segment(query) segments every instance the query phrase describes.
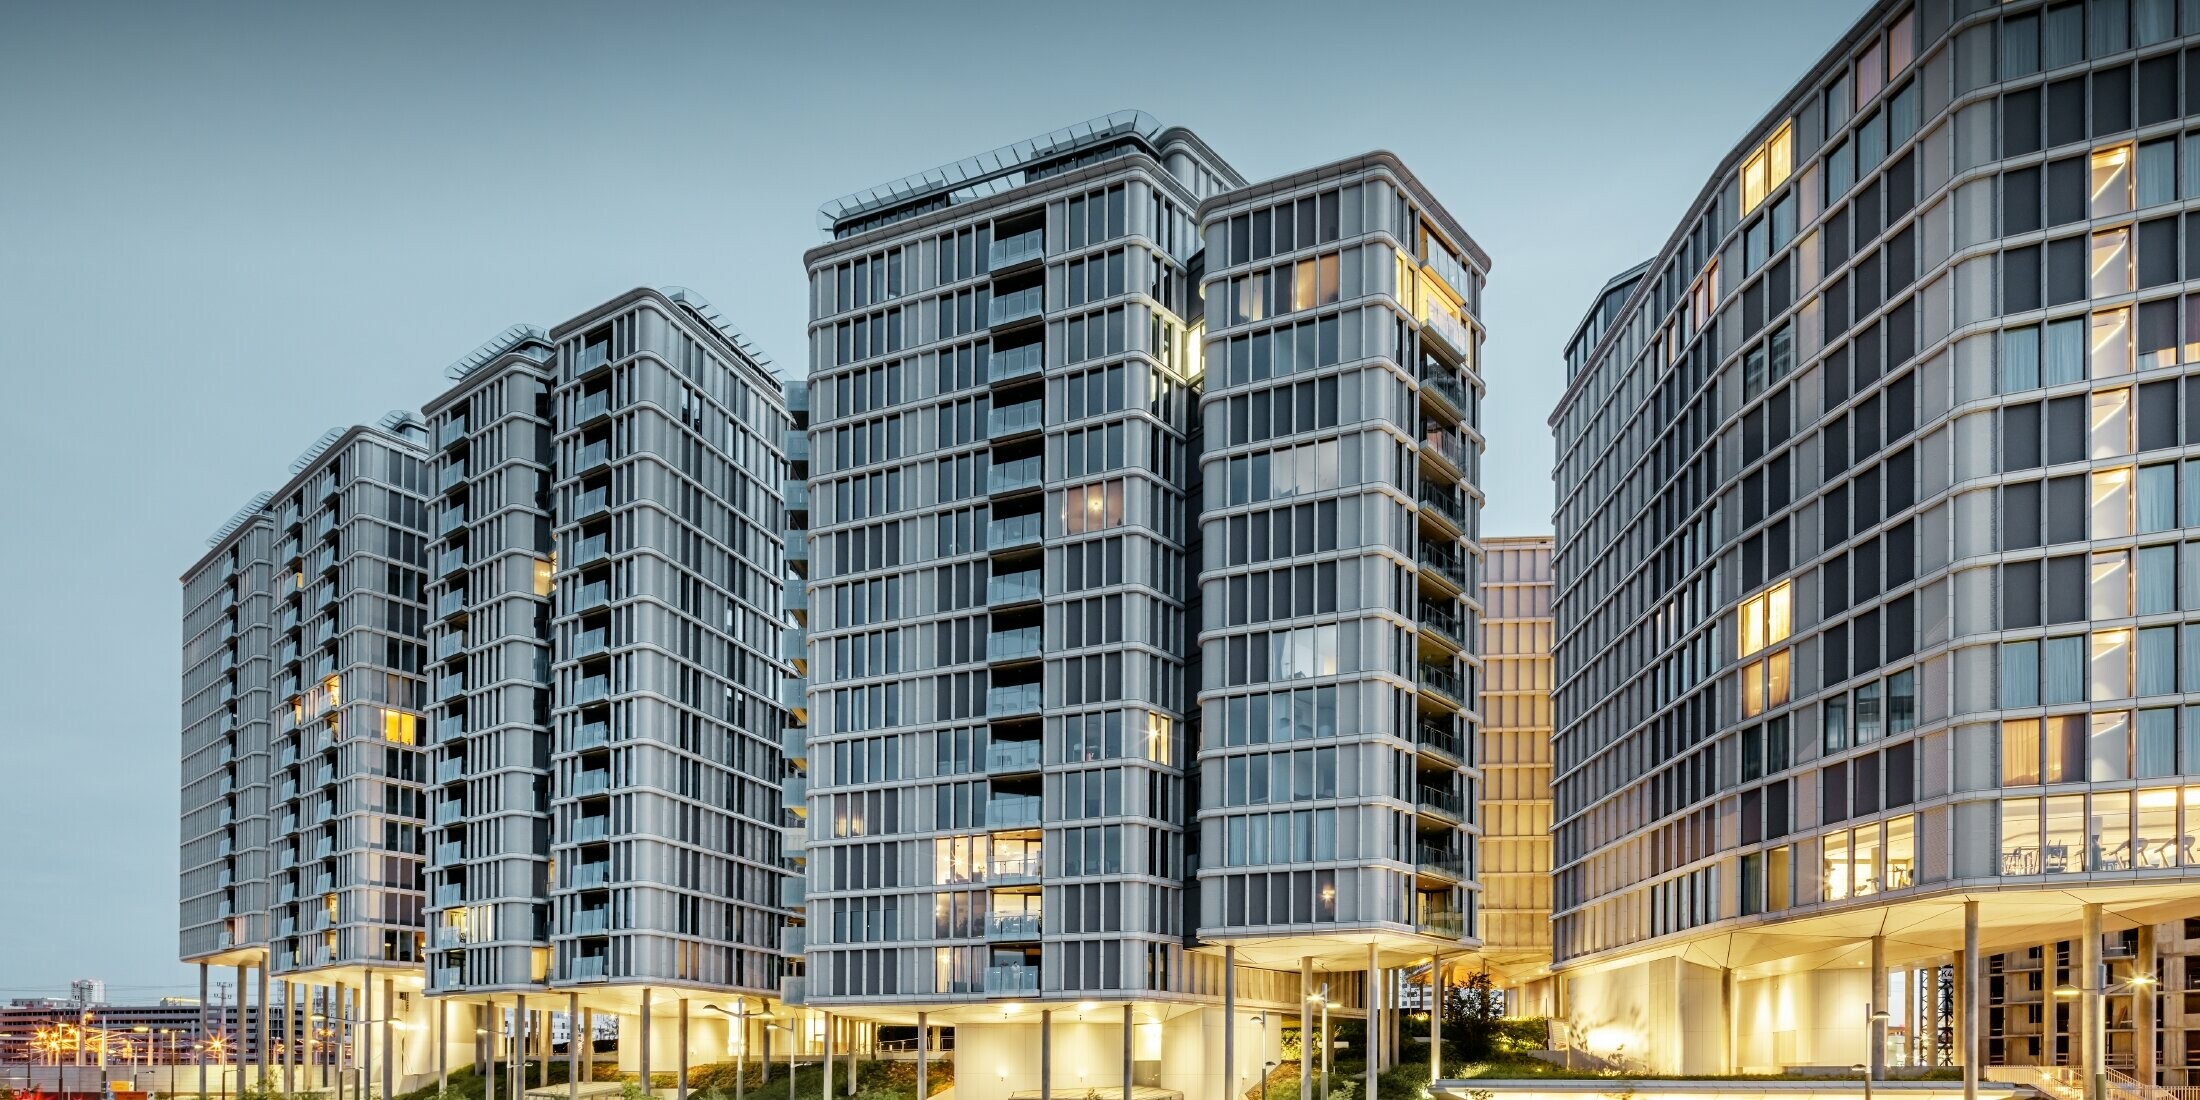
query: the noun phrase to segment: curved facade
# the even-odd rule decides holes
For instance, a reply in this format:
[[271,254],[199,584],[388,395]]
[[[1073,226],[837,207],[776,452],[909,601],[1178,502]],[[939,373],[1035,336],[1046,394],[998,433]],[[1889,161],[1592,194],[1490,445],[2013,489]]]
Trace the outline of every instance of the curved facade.
[[[1728,157],[1656,258],[1610,285],[1568,352],[1569,388],[1557,411],[1556,955],[1577,1040],[1593,1049],[1656,1053],[1686,1070],[1865,1061],[1864,1002],[1888,1008],[1890,1028],[1914,1035],[1952,1022],[1909,1012],[1878,973],[1958,967],[1976,994],[1979,954],[2072,937],[2074,993],[2099,997],[2100,933],[2182,915],[2200,883],[2184,776],[2200,770],[2200,742],[2186,746],[2185,689],[2200,689],[2195,604],[2200,484],[2183,456],[2200,438],[2200,384],[2186,378],[2200,354],[2200,254],[2186,247],[2184,197],[2199,195],[2200,9],[2163,0],[2047,4],[1928,0],[1877,5]],[[2110,966],[2109,996],[2128,996],[2143,959]],[[2097,1031],[2072,1043],[2071,1061],[2104,1045]],[[1894,1042],[1868,1058],[1909,1056]]]

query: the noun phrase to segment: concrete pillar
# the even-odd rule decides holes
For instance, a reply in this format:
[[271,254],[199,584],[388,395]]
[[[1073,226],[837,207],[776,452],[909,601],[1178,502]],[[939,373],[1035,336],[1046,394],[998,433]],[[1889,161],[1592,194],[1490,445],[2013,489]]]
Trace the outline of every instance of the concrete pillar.
[[[1312,1100],[1311,1058],[1313,1049],[1312,1008],[1312,961],[1310,957],[1302,957],[1300,967],[1300,1035],[1301,1043],[1299,1100]],[[1127,1092],[1124,1100],[1129,1100]]]
[[397,1096],[395,1070],[398,1059],[395,1042],[394,1022],[395,1008],[393,979],[386,976],[383,980],[381,1028],[382,1073],[381,1077],[384,1098]]
[[679,1050],[676,1092],[678,1100],[687,1100],[688,1095],[689,1033],[688,997],[678,997],[677,1037]]
[[858,1084],[858,1065],[856,1059],[856,1054],[863,1044],[864,1022],[854,1018],[844,1020],[844,1050],[847,1069],[844,1075],[844,1095],[851,1097],[856,1095]]
[[1365,1078],[1363,1094],[1366,1100],[1377,1100],[1378,1090],[1379,1058],[1377,1054],[1379,1046],[1377,1041],[1381,1018],[1380,1005],[1381,971],[1379,965],[1377,944],[1371,942],[1368,947],[1365,998],[1366,1002],[1365,1057]]
[[264,955],[261,964],[255,968],[257,976],[255,1001],[258,1011],[254,1030],[259,1070],[258,1077],[263,1085],[269,1080],[271,1026],[269,1002],[270,982],[266,958]]
[[435,1002],[436,1006],[436,1019],[435,1038],[437,1054],[436,1065],[439,1093],[448,1092],[448,1053],[449,1043],[448,998],[437,998]]
[[1045,1009],[1040,1012],[1040,1093],[1039,1100],[1051,1100],[1051,1079],[1052,1063],[1051,1059],[1052,1019],[1052,1009]]
[[582,1066],[581,1052],[584,1043],[589,1041],[581,1029],[581,1016],[577,991],[568,994],[567,1018],[568,1022],[568,1056],[567,1061],[568,1081],[567,1100],[577,1100]]
[[375,1017],[373,976],[370,971],[363,971],[360,987],[361,1006],[356,1025],[361,1045],[361,1054],[358,1060],[356,1096],[372,1100],[373,1070],[376,1049],[373,1022]]
[[2105,1059],[2104,976],[2101,961],[2101,923],[2102,909],[2100,903],[2085,903],[2082,910],[2079,973],[2073,975],[2083,1009],[2084,1069],[2088,1100],[2106,1100]]
[[2138,928],[2133,980],[2129,983],[2134,1000],[2134,1076],[2149,1089],[2157,1085],[2158,987],[2156,980],[2157,958],[2156,927],[2150,923]]
[[[831,1012],[824,1012],[822,1016],[822,1077],[821,1100],[831,1100],[833,1091],[833,1033],[834,1021]],[[789,1091],[791,1096],[794,1085],[792,1056],[792,1047],[790,1043]]]
[[1870,979],[1872,983],[1868,1008],[1868,1026],[1867,1031],[1869,1076],[1875,1081],[1885,1079],[1885,1027],[1887,972],[1885,962],[1885,938],[1883,934],[1872,936],[1870,943]]
[[[1239,1095],[1235,1046],[1236,1018],[1235,1013],[1235,945],[1227,945],[1225,951],[1224,1012],[1224,1052],[1223,1065],[1224,1097],[1235,1100]],[[1040,1100],[1048,1100],[1043,1095]]]
[[[917,1079],[916,1100],[928,1100],[930,1094],[928,1086],[928,1061],[930,1049],[930,1038],[928,1022],[928,1013],[920,1011],[917,1015],[916,1055],[917,1059]],[[1126,1006],[1126,1027],[1128,1023],[1128,1006]],[[1126,1070],[1129,1068],[1126,1052]]]
[[239,963],[234,966],[237,997],[235,1002],[237,1027],[230,1059],[237,1071],[237,1087],[240,1092],[247,1088],[246,1058],[251,1022],[248,1012],[249,976],[250,966],[244,963]]
[[594,1018],[592,1008],[583,1008],[581,1012],[581,1030],[584,1046],[584,1065],[588,1067],[588,1075],[592,1077],[594,1058]]
[[1958,957],[1957,1000],[1958,1032],[1957,1056],[1962,1067],[1964,1100],[1978,1100],[1982,1060],[1982,1015],[1980,1003],[1983,961],[1979,946],[1979,901],[1967,899],[1964,904],[1963,948]]
[[[645,1095],[651,1095],[651,1028],[652,990],[646,986],[642,991],[639,1024],[640,1054],[638,1065],[641,1073],[641,1084]],[[622,1032],[621,1045],[623,1055],[624,1037]]]
[[327,1017],[327,1005],[324,992],[319,987],[308,984],[302,992],[306,1005],[307,1047],[309,1058],[308,1083],[317,1083],[322,1090],[329,1088],[328,1049],[321,1036]]
[[1727,1074],[1740,1074],[1740,1057],[1738,1041],[1738,994],[1735,973],[1731,967],[1722,967],[1721,1005],[1724,1023],[1725,1065]]
[[1430,1017],[1429,1036],[1431,1083],[1442,1079],[1441,1050],[1441,1014],[1443,983],[1443,958],[1440,952],[1432,955],[1430,978],[1429,1013]]
[[[1131,1100],[1133,1087],[1134,1073],[1133,1034],[1134,1029],[1133,1006],[1127,1002],[1123,1005],[1122,1066],[1122,1092],[1123,1100]],[[919,1100],[928,1100],[920,1091]],[[1304,1036],[1302,1032],[1302,1050],[1305,1045]],[[922,1027],[922,1019],[920,1015],[920,1030]]]
[[286,980],[282,983],[283,999],[282,1033],[283,1037],[283,1071],[284,1091],[287,1096],[297,1091],[295,1081],[298,1049],[297,1042],[298,1033],[296,1007],[297,992],[295,984]]
[[207,1092],[206,1052],[208,1036],[207,1009],[208,1003],[209,965],[202,962],[198,967],[199,984],[198,1023],[195,1047],[198,1073],[198,1093],[203,1097]]

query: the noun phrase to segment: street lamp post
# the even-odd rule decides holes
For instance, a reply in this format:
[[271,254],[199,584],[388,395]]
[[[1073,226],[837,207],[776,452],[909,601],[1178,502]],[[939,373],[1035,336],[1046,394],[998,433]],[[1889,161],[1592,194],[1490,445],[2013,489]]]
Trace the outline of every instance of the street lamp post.
[[[1874,1007],[1874,1002],[1868,1001],[1866,1005],[1866,1034],[1868,1047],[1878,1042],[1879,1027],[1890,1018],[1887,1010]],[[1876,1060],[1875,1052],[1867,1049],[1867,1057],[1864,1063],[1853,1067],[1862,1073],[1864,1085],[1864,1100],[1873,1100],[1873,1090],[1874,1086],[1872,1066]]]

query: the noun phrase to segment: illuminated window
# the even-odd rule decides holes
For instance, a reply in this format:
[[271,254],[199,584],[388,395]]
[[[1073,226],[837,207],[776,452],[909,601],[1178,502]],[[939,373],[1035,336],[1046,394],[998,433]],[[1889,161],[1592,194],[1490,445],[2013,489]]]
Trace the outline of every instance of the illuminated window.
[[1824,900],[1835,901],[1850,898],[1856,891],[1856,869],[1852,861],[1850,833],[1846,830],[1825,836],[1822,841],[1822,876]]
[[2000,726],[2001,744],[2001,785],[2005,787],[2037,785],[2040,781],[2042,750],[2040,738],[2040,722],[2036,719],[2003,721]]
[[2041,845],[2041,870],[2047,874],[2076,873],[2086,870],[2086,826],[2085,797],[2081,795],[2044,798],[2044,828]]
[[2131,292],[2132,286],[2130,228],[2123,227],[2094,233],[2091,239],[2091,264],[2090,295],[2096,298]]
[[2004,800],[2001,805],[2000,835],[2002,875],[2035,875],[2041,873],[2040,824],[2041,800],[2030,798]]
[[1854,62],[1854,105],[1859,109],[1871,99],[1884,86],[1887,76],[1886,57],[1879,42],[1875,40]]
[[2133,471],[2127,467],[2093,472],[2091,482],[2091,509],[2089,537],[2093,539],[2127,537],[2132,533],[2130,490]]
[[[2091,650],[2089,664],[2089,700],[2121,699],[2131,697],[2131,633],[2127,630],[2098,631],[2091,635]],[[2128,776],[2128,761],[2120,767]]]
[[2092,377],[2102,378],[2125,374],[2131,371],[2133,341],[2128,307],[2095,312],[2091,318],[2091,348],[2089,361]]
[[2130,391],[2126,389],[2093,392],[2091,401],[2090,458],[2120,457],[2131,453],[2130,424]]
[[1753,210],[1767,198],[1772,190],[1784,183],[1791,173],[1793,148],[1792,120],[1783,123],[1769,138],[1746,158],[1742,170],[1742,210],[1744,215]]
[[533,575],[535,595],[550,596],[554,587],[553,579],[555,568],[554,560],[537,559],[534,563]]
[[1124,522],[1124,505],[1125,483],[1121,478],[1100,483],[1072,488],[1064,492],[1062,514],[1066,533],[1077,534],[1102,530],[1119,526]]
[[1783,650],[1772,654],[1762,660],[1752,662],[1743,667],[1741,688],[1743,717],[1750,717],[1761,713],[1768,708],[1784,705],[1789,701],[1791,687],[1790,678],[1790,652]]
[[2128,213],[2132,208],[2132,148],[2126,145],[2094,152],[2091,157],[2091,188],[2090,211],[2092,217],[2107,217]]
[[1905,815],[1888,820],[1886,827],[1883,884],[1889,890],[1904,888],[1916,884],[1918,866],[1916,836],[1916,820],[1914,815]]
[[1769,646],[1785,641],[1791,633],[1792,607],[1791,583],[1782,583],[1746,600],[1741,608],[1740,650],[1738,656],[1747,657]]
[[387,709],[383,710],[383,734],[386,741],[406,745],[413,745],[417,743],[417,716],[396,710]]
[[2131,578],[2129,553],[2123,550],[2092,555],[2087,617],[2094,619],[2110,619],[2126,617],[2131,614]]

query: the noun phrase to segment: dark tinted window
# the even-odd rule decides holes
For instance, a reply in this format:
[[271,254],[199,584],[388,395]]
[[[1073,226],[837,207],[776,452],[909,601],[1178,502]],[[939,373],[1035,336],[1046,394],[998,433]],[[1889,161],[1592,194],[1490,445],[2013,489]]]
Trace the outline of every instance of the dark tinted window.
[[2086,538],[2086,521],[2087,497],[2086,480],[2083,474],[2050,479],[2047,483],[2044,516],[2046,523],[2046,541],[2049,545],[2081,541]]
[[2045,462],[2051,465],[2085,459],[2086,437],[2086,396],[2072,395],[2051,399],[2046,403]]
[[2092,73],[2093,93],[2093,132],[2097,136],[2119,133],[2132,129],[2132,69],[2130,65],[2123,65]]
[[2139,223],[2137,237],[2134,245],[2137,284],[2140,289],[2169,284],[2178,280],[2178,223],[2176,218],[2162,218]]
[[2043,624],[2041,600],[2041,563],[2036,561],[2010,562],[2001,567],[2001,585],[2002,629],[2034,628]]
[[2041,307],[2041,248],[2037,244],[2008,250],[2003,255],[2003,313],[2015,313],[2035,310]]
[[2045,602],[2045,624],[2054,624],[2085,621],[2086,581],[2084,565],[2085,559],[2082,555],[2066,555],[2047,559],[2044,572]]
[[2047,242],[2046,263],[2047,284],[2046,301],[2051,306],[2081,301],[2087,297],[2086,283],[2088,270],[2085,254],[2085,238],[2071,237]]
[[2038,467],[2041,463],[2040,406],[2038,402],[2006,406],[1999,412],[2002,447],[2002,470],[2015,471]]
[[2178,399],[2178,383],[2172,379],[2140,385],[2134,403],[2138,419],[2138,446],[2141,451],[2178,446],[2179,432]]
[[2046,225],[2055,226],[2085,220],[2087,216],[2087,184],[2084,158],[2074,157],[2050,162],[2046,167]]
[[2002,154],[2004,158],[2038,151],[2041,147],[2040,119],[2041,111],[2039,89],[2027,89],[2007,94],[2002,100]]
[[2001,491],[2001,543],[2004,550],[2022,549],[2040,545],[2041,485],[2037,482],[2028,482],[2003,487]]
[[2082,141],[2086,139],[2085,77],[2079,76],[2049,84],[2046,89],[2046,120],[2045,143],[2049,148]]
[[2041,169],[2035,166],[2010,171],[2004,174],[2002,192],[2003,232],[2007,234],[2030,232],[2042,228],[2041,207]]
[[[2137,123],[2142,126],[2170,120],[2178,116],[2178,83],[2177,60],[2176,55],[2163,55],[2141,61],[2137,68]],[[2200,28],[2187,28],[2188,32]]]

